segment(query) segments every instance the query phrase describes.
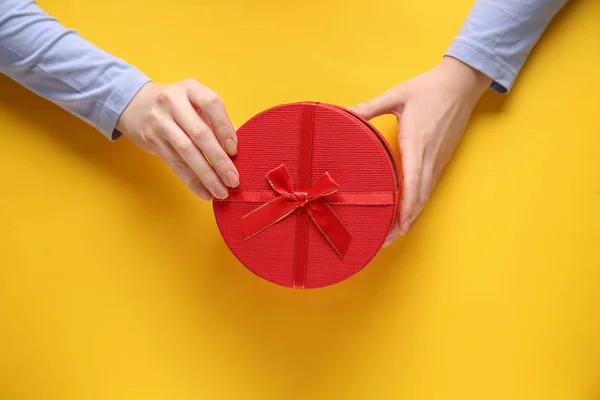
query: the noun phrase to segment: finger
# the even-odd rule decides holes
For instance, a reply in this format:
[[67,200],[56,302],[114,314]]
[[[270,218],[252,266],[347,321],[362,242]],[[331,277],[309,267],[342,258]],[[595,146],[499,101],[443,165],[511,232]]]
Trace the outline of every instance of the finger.
[[392,113],[402,107],[405,101],[406,96],[402,84],[390,89],[379,96],[373,98],[349,108],[364,118],[368,120],[380,115]]
[[206,188],[195,173],[170,144],[162,140],[156,147],[156,152],[183,182],[197,195],[206,201],[210,201],[213,197]]
[[212,130],[200,117],[186,98],[179,97],[173,104],[172,110],[174,118],[177,123],[187,134],[210,162],[220,178],[226,185],[233,188],[239,186],[239,174],[233,163],[217,140]]
[[418,199],[410,223],[410,229],[422,212],[430,198],[449,158],[449,156],[444,154],[440,155],[438,151],[426,151],[424,156],[423,165],[423,170]]
[[219,178],[205,157],[191,139],[179,126],[174,120],[166,120],[162,125],[164,130],[162,133],[164,137],[181,157],[191,168],[214,197],[221,199],[225,199],[228,195],[228,191]]
[[238,143],[237,138],[236,131],[229,117],[222,101],[218,95],[195,80],[189,80],[187,88],[187,93],[190,101],[196,106],[201,109],[206,118],[214,129],[215,134],[223,149],[231,156],[237,155],[237,147]]
[[418,136],[416,127],[411,126],[410,120],[402,120],[400,128],[403,132],[399,139],[399,147],[400,147],[403,177],[403,197],[401,205],[400,218],[400,234],[406,234],[414,217],[415,208],[419,197],[422,176],[423,156],[424,155],[422,141]]
[[393,242],[401,233],[400,223],[400,219],[401,218],[397,217],[394,222],[383,245],[384,248],[389,247]]
[[436,163],[436,158],[434,152],[425,152],[423,160],[423,168],[418,197],[415,206],[410,223],[412,225],[421,213],[425,206],[431,194],[434,183],[434,170]]

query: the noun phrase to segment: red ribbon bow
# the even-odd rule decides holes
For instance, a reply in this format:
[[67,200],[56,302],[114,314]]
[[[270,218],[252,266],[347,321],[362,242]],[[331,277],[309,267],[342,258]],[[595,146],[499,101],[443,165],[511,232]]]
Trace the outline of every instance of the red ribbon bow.
[[242,218],[242,225],[245,238],[248,239],[287,217],[300,208],[306,208],[308,214],[332,247],[342,259],[347,252],[351,241],[350,234],[330,205],[325,202],[324,198],[339,191],[340,187],[327,172],[311,186],[306,192],[296,191],[291,177],[286,167],[283,164],[269,172],[266,176],[269,183],[278,196],[257,208]]

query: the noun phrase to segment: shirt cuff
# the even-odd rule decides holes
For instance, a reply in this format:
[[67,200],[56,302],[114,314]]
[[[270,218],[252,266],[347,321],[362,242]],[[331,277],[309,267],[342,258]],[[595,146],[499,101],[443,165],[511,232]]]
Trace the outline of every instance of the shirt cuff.
[[493,80],[490,88],[504,95],[509,92],[517,76],[518,72],[500,58],[493,55],[491,51],[474,43],[467,39],[462,37],[456,37],[453,41],[445,54],[459,60],[486,75]]
[[124,110],[139,91],[146,83],[150,82],[149,78],[137,69],[132,67],[128,72],[123,75],[120,82],[101,110],[95,124],[97,129],[110,140],[114,141],[121,137],[122,133],[115,129],[118,120]]

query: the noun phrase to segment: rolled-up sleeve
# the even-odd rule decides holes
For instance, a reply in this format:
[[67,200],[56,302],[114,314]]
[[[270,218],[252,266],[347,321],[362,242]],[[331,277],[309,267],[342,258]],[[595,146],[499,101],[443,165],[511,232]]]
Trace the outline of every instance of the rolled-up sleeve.
[[111,55],[82,38],[74,29],[68,29],[59,23],[57,19],[44,12],[33,0],[0,0],[0,73],[4,74],[37,94],[49,100],[93,126],[111,140],[116,140],[120,135],[115,126],[122,112],[137,93],[150,79],[139,70],[121,59]]
[[550,22],[568,0],[477,0],[471,10],[460,30],[445,54],[454,57],[487,75],[493,80],[491,88],[501,93],[507,93],[512,87],[520,71],[536,43]]

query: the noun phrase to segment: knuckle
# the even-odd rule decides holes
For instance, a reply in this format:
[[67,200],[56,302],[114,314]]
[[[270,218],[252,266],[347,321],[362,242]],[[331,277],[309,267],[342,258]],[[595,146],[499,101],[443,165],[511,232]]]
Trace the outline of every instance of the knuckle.
[[215,126],[215,130],[224,134],[229,134],[231,130],[233,132],[234,132],[233,128],[229,124],[225,122],[222,122]]
[[173,96],[172,92],[168,89],[166,89],[158,94],[157,97],[157,103],[164,106],[169,105],[173,102]]
[[157,140],[154,135],[152,131],[148,130],[144,130],[140,132],[140,139],[142,143],[149,152],[154,153],[156,152],[158,146],[157,145]]
[[185,182],[189,180],[189,178],[186,174],[182,173],[186,170],[187,164],[182,160],[176,160],[172,162],[172,167],[175,172],[179,175],[181,179]]
[[161,119],[160,113],[157,108],[152,108],[148,114],[148,120],[149,124],[154,126],[154,125],[158,124]]
[[423,131],[414,131],[406,133],[401,131],[400,144],[403,148],[405,152],[408,152],[415,155],[421,156],[425,149],[425,140]]
[[435,142],[435,130],[433,129],[426,129],[421,135],[424,148],[425,146],[429,147],[432,146]]
[[192,128],[191,128],[189,133],[188,133],[191,138],[195,141],[200,142],[204,141],[210,137],[211,133],[209,129],[207,127],[203,126],[196,126]]
[[419,185],[421,180],[421,174],[422,173],[418,172],[408,176],[405,178],[407,185],[412,187],[413,186]]
[[421,208],[427,201],[430,195],[431,191],[431,186],[427,184],[420,188],[417,204],[418,208]]
[[185,78],[181,83],[186,87],[190,87],[198,84],[198,83],[195,79],[191,78]]
[[221,98],[215,93],[210,93],[205,96],[204,101],[205,106],[217,106],[221,104]]
[[[189,174],[178,172],[178,174],[183,183],[188,187],[191,187],[191,185],[194,179],[193,177],[189,176]],[[180,168],[182,167],[177,167]]]
[[193,144],[187,140],[176,140],[171,143],[174,149],[180,154],[186,154],[190,153],[193,149]]
[[185,182],[188,187],[194,191],[196,191],[200,192],[205,190],[204,186],[200,180],[197,176],[193,176],[186,182]]
[[211,169],[204,171],[200,176],[200,181],[207,187],[212,187],[217,180],[217,176],[216,175]]
[[229,170],[230,162],[229,158],[225,157],[218,157],[213,161],[215,162],[211,162],[213,166],[216,170]]
[[194,180],[198,179],[194,177],[189,175],[188,173],[184,173],[182,168],[184,167],[180,166],[176,166],[178,167],[174,167],[174,170],[182,182],[189,188],[193,188],[194,186]]

